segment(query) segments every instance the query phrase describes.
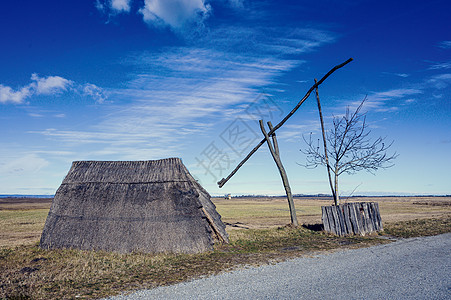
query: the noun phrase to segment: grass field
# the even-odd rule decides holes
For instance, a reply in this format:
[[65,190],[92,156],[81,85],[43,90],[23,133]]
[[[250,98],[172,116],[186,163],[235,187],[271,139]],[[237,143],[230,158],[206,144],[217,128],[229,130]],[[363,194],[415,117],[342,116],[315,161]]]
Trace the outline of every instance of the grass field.
[[[0,299],[49,299],[98,298],[117,294],[123,291],[148,288],[175,283],[232,269],[245,265],[260,265],[320,252],[361,247],[391,242],[376,235],[367,236],[339,237],[308,229],[309,227],[292,228],[285,226],[289,221],[288,206],[284,198],[233,198],[229,200],[217,198],[214,201],[227,226],[230,237],[230,244],[217,246],[214,251],[193,255],[172,255],[136,253],[128,254],[111,253],[100,251],[84,251],[71,249],[51,250],[43,250],[38,247],[39,238],[52,200],[0,200]],[[352,199],[352,201],[379,201],[385,233],[395,237],[412,237],[438,234],[451,231],[451,197],[420,197],[410,198],[385,197],[375,198]],[[321,217],[321,205],[331,205],[330,199],[299,198],[295,200],[300,224],[319,224]]]
[[[277,226],[284,226],[290,222],[289,210],[286,198],[279,197],[245,198],[237,198],[230,199],[214,198],[213,200],[224,222],[230,224],[229,229],[250,228],[267,228]],[[379,202],[381,216],[384,223],[448,216],[451,214],[451,197],[354,197],[347,200],[348,202]],[[321,206],[332,205],[332,200],[327,198],[300,197],[294,199],[298,218],[299,224],[316,224],[321,223]],[[346,203],[345,199],[342,203]]]
[[[227,227],[228,232],[240,229],[262,229],[287,225],[290,221],[287,199],[281,197],[237,198],[230,199],[212,198]],[[0,198],[0,246],[13,246],[27,244],[32,244],[39,240],[51,203],[51,199],[25,198]],[[368,197],[360,198],[356,197],[349,199],[353,202],[368,201],[375,201],[379,203],[381,216],[384,223],[432,218],[439,218],[451,215],[451,197]],[[332,200],[325,198],[314,198],[304,197],[295,199],[298,218],[300,224],[321,224],[321,206],[332,205]]]

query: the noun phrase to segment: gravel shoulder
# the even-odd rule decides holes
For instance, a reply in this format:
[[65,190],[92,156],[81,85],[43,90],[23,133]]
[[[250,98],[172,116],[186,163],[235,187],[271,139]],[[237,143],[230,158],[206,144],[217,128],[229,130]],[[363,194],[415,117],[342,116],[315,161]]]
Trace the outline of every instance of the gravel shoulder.
[[239,270],[175,285],[147,290],[138,291],[128,295],[123,295],[107,298],[112,300],[135,299],[451,299],[451,278],[450,274],[451,260],[451,232],[437,236],[403,239],[389,244],[294,259],[280,263],[258,267],[247,267]]

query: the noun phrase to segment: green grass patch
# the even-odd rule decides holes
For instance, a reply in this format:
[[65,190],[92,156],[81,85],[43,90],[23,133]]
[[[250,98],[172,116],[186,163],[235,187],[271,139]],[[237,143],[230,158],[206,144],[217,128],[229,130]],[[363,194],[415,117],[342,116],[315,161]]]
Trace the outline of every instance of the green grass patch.
[[440,218],[422,219],[391,223],[387,224],[384,228],[384,234],[393,235],[391,236],[406,238],[424,236],[428,236],[451,232],[451,216]]

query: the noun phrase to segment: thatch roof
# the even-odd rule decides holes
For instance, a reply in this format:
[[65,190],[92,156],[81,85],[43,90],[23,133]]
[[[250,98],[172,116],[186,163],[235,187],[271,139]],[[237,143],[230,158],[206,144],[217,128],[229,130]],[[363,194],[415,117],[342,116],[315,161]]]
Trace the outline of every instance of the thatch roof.
[[152,161],[75,161],[56,193],[44,227],[40,243],[41,248],[63,248],[94,249],[123,252],[141,251],[146,252],[173,252],[194,253],[210,250],[215,241],[228,242],[228,236],[225,230],[225,226],[211,201],[210,196],[190,174],[178,157]]

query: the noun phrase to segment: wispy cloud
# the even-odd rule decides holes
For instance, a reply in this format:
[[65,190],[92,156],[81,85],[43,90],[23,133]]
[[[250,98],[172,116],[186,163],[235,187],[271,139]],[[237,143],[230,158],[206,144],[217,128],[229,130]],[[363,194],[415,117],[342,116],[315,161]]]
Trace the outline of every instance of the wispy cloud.
[[441,41],[438,45],[438,47],[445,49],[450,49],[451,47],[451,41],[445,40],[447,41]]
[[104,102],[107,97],[105,91],[101,88],[89,83],[84,85],[78,84],[72,81],[59,76],[54,76],[40,77],[38,74],[34,73],[30,76],[32,82],[25,86],[21,87],[16,90],[8,86],[0,84],[0,103],[7,104],[5,103],[22,104],[29,98],[35,95],[59,95],[65,92],[73,92],[93,98],[96,102],[100,103]]
[[267,27],[244,27],[224,26],[210,32],[200,41],[207,47],[227,52],[244,53],[254,52],[260,55],[264,54],[278,57],[288,55],[297,55],[310,52],[315,51],[320,47],[335,42],[338,37],[335,33],[325,30],[314,28]]
[[451,73],[444,73],[446,74],[441,74],[433,76],[429,79],[427,80],[427,84],[437,89],[443,89],[447,87],[451,84]]
[[42,158],[35,154],[27,154],[20,157],[11,158],[7,160],[0,160],[0,174],[3,176],[9,176],[13,175],[22,174],[33,173],[38,171],[42,168],[48,165],[48,161]]
[[[211,130],[246,114],[244,110],[261,92],[278,88],[279,77],[305,63],[297,54],[314,51],[326,43],[332,43],[336,38],[333,33],[324,30],[287,28],[238,28],[232,26],[209,31],[204,38],[194,41],[190,41],[188,46],[167,48],[157,52],[143,52],[130,55],[123,59],[122,63],[134,71],[127,76],[132,79],[120,88],[108,89],[108,97],[111,101],[108,106],[108,114],[104,114],[95,122],[79,130],[67,130],[51,129],[35,131],[32,133],[43,135],[47,139],[60,142],[70,147],[83,147],[88,144],[91,157],[97,155],[103,158],[108,155],[124,158],[140,159],[159,153],[165,156],[183,153],[193,137],[211,134]],[[86,84],[79,91],[103,101],[105,92],[93,85]],[[288,128],[285,134],[286,138],[295,138],[299,132]],[[86,156],[88,151],[81,150]],[[80,86],[74,83],[73,88]],[[292,59],[294,53],[297,59]]]
[[244,6],[244,0],[227,0],[227,1],[230,5],[231,6],[235,8],[243,8]]
[[170,145],[178,145],[177,141],[186,137],[205,132],[220,121],[234,118],[243,111],[243,104],[253,101],[259,92],[259,88],[276,83],[278,75],[299,65],[302,62],[250,55],[239,55],[198,48],[175,48],[159,54],[145,53],[131,57],[125,62],[132,65],[139,71],[126,87],[110,90],[111,97],[118,103],[128,102],[127,107],[110,105],[111,112],[106,119],[96,125],[89,131],[73,131],[45,130],[37,133],[68,143],[83,144],[112,145],[117,152],[121,148],[129,150],[146,149],[150,141],[157,141],[160,147],[166,148]]
[[387,72],[383,72],[383,74],[392,75],[403,78],[406,78],[410,76],[409,74],[405,73],[395,73]]
[[429,68],[431,70],[450,69],[451,69],[451,61],[447,61],[447,62],[436,63],[432,64]]
[[386,91],[380,92],[376,92],[369,95],[368,98],[369,102],[372,101],[385,101],[395,99],[404,98],[404,97],[423,93],[423,91],[419,89],[411,88],[406,88],[404,89],[394,89]]
[[[401,105],[409,104],[414,102],[415,100],[410,97],[418,95],[425,93],[422,88],[418,87],[419,88],[409,88],[393,89],[385,91],[373,92],[367,95],[365,102],[363,106],[363,111],[386,112],[390,112],[397,111]],[[365,97],[361,95],[360,99],[348,103],[346,107],[348,107],[351,111],[356,109],[360,105],[362,101]]]
[[302,136],[307,136],[311,133],[319,133],[321,129],[320,130],[320,125],[319,120],[315,119],[313,120],[309,120],[300,125],[287,124],[282,127],[277,133],[278,140],[279,139],[297,143],[302,140]]

